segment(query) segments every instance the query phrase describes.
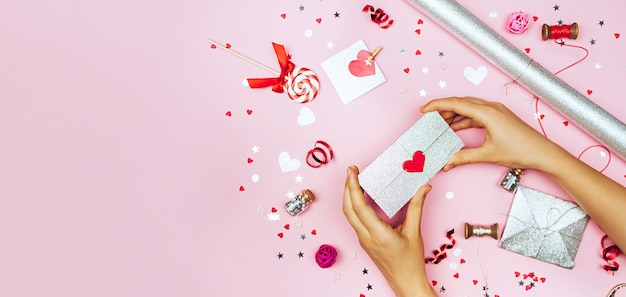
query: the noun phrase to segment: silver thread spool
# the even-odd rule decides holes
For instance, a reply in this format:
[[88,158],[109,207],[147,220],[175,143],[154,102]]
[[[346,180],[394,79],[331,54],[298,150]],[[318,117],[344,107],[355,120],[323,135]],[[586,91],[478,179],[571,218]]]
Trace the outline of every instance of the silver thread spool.
[[498,240],[499,236],[499,230],[498,223],[496,223],[490,226],[474,225],[470,225],[469,223],[465,223],[465,239],[469,239],[468,238],[473,236],[482,237],[486,235],[487,235],[497,240]]

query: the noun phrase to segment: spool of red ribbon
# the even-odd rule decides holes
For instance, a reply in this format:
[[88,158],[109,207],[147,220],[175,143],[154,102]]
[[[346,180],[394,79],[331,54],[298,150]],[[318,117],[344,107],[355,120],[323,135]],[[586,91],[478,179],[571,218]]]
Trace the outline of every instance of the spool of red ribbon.
[[[369,12],[371,20],[382,28],[385,29],[389,28],[393,23],[394,21],[389,19],[389,16],[381,9],[380,8],[376,9],[371,5],[367,5],[363,8],[363,12]],[[383,23],[387,23],[385,24],[383,26]]]
[[319,140],[315,142],[314,147],[308,153],[306,159],[306,163],[313,168],[317,168],[329,163],[334,157],[334,153],[330,145],[324,141]]

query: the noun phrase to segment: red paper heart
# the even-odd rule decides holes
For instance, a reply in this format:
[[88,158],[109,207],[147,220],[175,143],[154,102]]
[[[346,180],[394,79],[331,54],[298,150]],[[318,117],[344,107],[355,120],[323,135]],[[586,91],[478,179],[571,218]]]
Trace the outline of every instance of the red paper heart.
[[239,189],[239,191],[245,191],[245,188],[242,186],[240,186]]
[[231,117],[232,115],[231,111],[227,111],[225,114],[226,116]]
[[321,18],[317,18],[316,21],[317,23],[321,23],[322,19]]
[[587,92],[588,95],[590,95],[594,92],[592,90],[588,89]]
[[282,237],[284,236],[282,232],[280,233],[279,233],[276,235],[280,238],[284,238]]
[[423,53],[419,50],[416,50],[415,54],[417,55],[421,55]]
[[460,260],[460,264],[464,264],[466,262],[462,257]]
[[290,224],[286,224],[285,226],[284,224],[284,228],[287,230],[291,229],[290,228]]
[[617,40],[620,36],[620,33],[615,33],[614,36]]
[[421,19],[420,18],[417,22],[418,26],[419,25],[423,24],[423,20]]
[[218,48],[217,47],[215,44],[211,44],[211,48],[214,49]]
[[286,18],[286,14],[282,13],[284,14],[281,14],[281,16],[284,20]]
[[545,283],[546,278],[544,277],[543,277],[539,279],[542,281],[540,282]]
[[246,111],[248,115],[251,115],[253,111],[253,110],[248,109],[247,111]]
[[410,68],[407,68],[403,69],[404,72],[408,74],[410,72]]
[[274,207],[272,207],[271,211],[272,213],[276,213],[277,211],[278,210]]
[[357,59],[350,62],[348,67],[351,74],[355,76],[360,77],[370,76],[375,74],[375,64],[372,62],[368,64],[366,61],[371,55],[370,51],[364,50],[360,50],[357,55]]
[[417,150],[413,155],[413,159],[412,160],[408,160],[403,163],[403,169],[407,171],[408,172],[422,172],[424,167],[425,160],[425,156],[421,150]]
[[459,274],[457,273],[455,274],[454,275],[455,278],[459,278]]
[[533,20],[536,21],[538,20],[538,17],[537,16],[533,16]]
[[517,272],[515,272],[515,277],[519,277],[520,276],[520,272],[515,271]]
[[419,35],[421,34],[421,29],[416,29],[415,32],[416,33]]
[[477,280],[476,280],[474,280],[472,281],[475,286],[478,282]]
[[247,163],[252,163],[253,161],[253,159],[249,158],[247,159]]
[[312,236],[313,235],[317,235],[317,233],[315,229],[311,231]]
[[569,122],[568,121],[564,121],[563,124],[563,125],[567,127],[569,124]]
[[526,53],[530,53],[530,50],[532,49],[528,48],[525,48]]
[[225,46],[227,49],[231,48],[231,45],[228,43],[227,42]]
[[432,280],[432,282],[431,280],[432,286],[436,286],[438,282],[436,280]]

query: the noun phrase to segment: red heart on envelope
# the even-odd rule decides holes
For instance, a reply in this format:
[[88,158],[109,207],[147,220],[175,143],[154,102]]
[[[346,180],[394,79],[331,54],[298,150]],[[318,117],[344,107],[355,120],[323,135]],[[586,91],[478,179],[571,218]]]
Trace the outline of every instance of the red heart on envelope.
[[412,160],[408,160],[403,163],[403,169],[409,172],[422,172],[424,167],[425,160],[425,156],[421,150],[417,150],[413,155],[413,159]]
[[357,55],[357,60],[352,60],[349,64],[349,70],[352,75],[359,77],[370,76],[375,74],[375,65],[373,62],[367,63],[366,62],[371,55],[370,51],[364,50],[360,50]]

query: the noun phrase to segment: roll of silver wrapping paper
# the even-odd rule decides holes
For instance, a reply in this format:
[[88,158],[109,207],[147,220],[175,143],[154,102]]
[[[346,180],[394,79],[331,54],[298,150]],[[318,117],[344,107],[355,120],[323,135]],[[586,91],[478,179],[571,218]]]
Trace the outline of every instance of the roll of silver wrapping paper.
[[514,80],[560,112],[608,148],[612,150],[626,161],[626,125],[622,122],[536,62],[527,55],[501,36],[469,11],[455,1],[451,0],[405,0],[411,4],[479,54]]

